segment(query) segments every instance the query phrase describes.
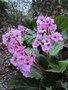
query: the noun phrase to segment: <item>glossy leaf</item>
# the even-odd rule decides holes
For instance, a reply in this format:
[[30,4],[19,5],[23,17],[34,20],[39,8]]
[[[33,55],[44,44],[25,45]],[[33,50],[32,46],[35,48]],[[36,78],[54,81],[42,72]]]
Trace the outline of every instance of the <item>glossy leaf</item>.
[[22,23],[23,25],[24,26],[28,28],[28,29],[32,29],[32,19],[26,18],[25,18]]
[[66,69],[68,65],[68,62],[66,61],[60,61],[58,62],[59,64],[59,72],[62,72],[63,73]]
[[63,43],[59,44],[58,44],[54,42],[52,48],[50,50],[50,55],[54,56],[58,55],[59,51],[63,48]]
[[38,60],[37,58],[37,62],[44,68],[47,69],[48,67],[48,62],[45,56],[43,55],[39,55]]
[[59,70],[59,66],[57,64],[51,63],[49,65],[53,70],[54,72],[54,70],[57,71]]
[[68,90],[68,82],[61,82],[62,87],[66,90]]
[[41,80],[42,87],[45,88],[47,87],[45,86],[50,87],[50,81],[47,77],[43,77]]
[[67,31],[63,31],[62,34],[64,40],[68,40],[68,29]]
[[[42,77],[42,73],[38,70],[36,68],[32,67],[31,70],[31,71],[28,75],[28,77],[33,78],[40,79]],[[36,65],[36,67],[37,67],[37,66]]]
[[9,89],[11,90],[15,89],[13,90],[38,90],[39,88],[39,81],[37,81],[37,80],[33,78],[33,79],[28,78],[24,78],[19,72],[18,74],[13,76],[10,80],[9,85]]
[[45,71],[50,72],[56,73],[54,72],[59,73],[63,73],[66,69],[68,65],[68,62],[66,61],[58,61],[58,65],[51,62],[50,62],[49,66],[53,69],[49,69]]
[[52,90],[52,87],[46,87],[46,90]]
[[35,18],[33,21],[32,19],[32,25],[34,31],[37,27],[37,23],[36,22],[37,20]]
[[32,43],[36,36],[36,33],[30,30],[28,34],[24,36],[24,38],[23,42],[26,42],[29,47],[31,45],[32,47]]
[[61,31],[59,32],[66,30],[68,30],[68,17],[64,16],[58,16],[56,17],[55,18],[55,22],[57,25],[58,31]]
[[[53,88],[57,87],[55,86],[56,84],[55,80],[52,80],[54,79],[47,77],[49,76],[46,76],[41,79],[41,83],[43,88],[46,88],[46,90],[50,90],[51,89],[52,90],[52,86]],[[55,89],[54,88],[54,90],[55,90]]]
[[37,27],[36,20],[37,19],[32,19],[34,20],[26,18],[23,20],[23,24],[25,27],[34,31],[35,29],[35,32]]

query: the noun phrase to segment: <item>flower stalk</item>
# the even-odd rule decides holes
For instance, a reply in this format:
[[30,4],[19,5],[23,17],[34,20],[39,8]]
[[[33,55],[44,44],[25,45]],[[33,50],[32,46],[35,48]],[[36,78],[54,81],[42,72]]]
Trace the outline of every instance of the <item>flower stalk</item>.
[[39,63],[35,62],[34,63],[35,65],[39,67],[42,72],[45,73],[45,70]]

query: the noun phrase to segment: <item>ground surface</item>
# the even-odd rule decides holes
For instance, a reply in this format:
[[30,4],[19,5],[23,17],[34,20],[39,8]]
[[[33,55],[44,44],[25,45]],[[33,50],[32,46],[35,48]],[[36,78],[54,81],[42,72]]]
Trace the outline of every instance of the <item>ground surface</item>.
[[12,70],[12,69],[9,68],[10,65],[9,60],[11,59],[8,59],[12,56],[8,53],[7,53],[6,49],[2,46],[0,46],[0,90],[9,90],[8,87],[8,82],[10,78],[11,78],[14,73]]

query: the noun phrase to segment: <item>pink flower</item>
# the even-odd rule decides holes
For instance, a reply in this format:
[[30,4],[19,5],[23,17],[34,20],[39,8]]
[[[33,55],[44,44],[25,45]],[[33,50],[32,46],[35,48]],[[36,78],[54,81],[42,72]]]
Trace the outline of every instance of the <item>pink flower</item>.
[[30,56],[31,60],[35,60],[36,56],[34,53],[33,55],[30,51]]
[[54,20],[52,18],[48,17],[47,17],[45,21],[46,24],[50,26],[50,24],[53,24],[54,22]]
[[[10,59],[11,64],[12,64],[17,67],[18,70],[20,70],[22,72],[23,76],[27,77],[30,72],[31,67],[34,61],[35,61],[35,57],[37,56],[35,54],[33,54],[30,52],[30,55],[25,54],[26,53],[24,47],[23,46],[17,47],[19,48],[18,51],[13,54],[12,58]],[[21,49],[20,51],[19,49]],[[23,50],[23,51],[22,51]],[[27,73],[28,72],[28,73]]]
[[30,72],[31,67],[29,67],[31,66],[26,64],[24,65],[23,65],[21,69],[20,69],[23,75],[23,76],[27,77]]
[[[30,53],[30,55],[27,54],[25,50],[25,46],[22,46],[22,42],[23,43],[20,38],[22,38],[22,34],[21,31],[18,31],[21,30],[23,31],[23,27],[19,25],[18,27],[19,30],[16,29],[11,29],[11,31],[10,31],[4,35],[2,36],[3,40],[3,43],[8,47],[8,51],[13,54],[12,58],[10,60],[11,64],[15,66],[18,70],[20,70],[25,77],[27,77],[27,76],[30,71],[32,65],[35,60],[35,54]],[[39,46],[39,41],[38,43],[36,39],[36,42]],[[41,36],[40,35],[40,37],[41,37]]]
[[42,50],[45,52],[49,52],[49,51],[52,47],[51,43],[49,41],[48,43],[44,43],[44,45],[42,45]]
[[24,55],[25,47],[26,46],[18,46],[17,52],[21,53],[22,51]]
[[38,16],[37,23],[38,26],[45,22],[45,17],[43,16]]
[[6,34],[2,36],[3,44],[5,44],[7,46],[10,41],[10,33],[6,33]]
[[[20,70],[21,70],[22,73],[26,78],[30,72],[31,67],[35,58],[34,54],[31,53],[31,56],[25,56],[25,60],[24,58],[23,63]],[[28,73],[27,74],[27,72],[28,72]]]
[[60,33],[56,32],[53,34],[52,33],[52,38],[55,42],[60,43],[63,41],[62,35]]
[[42,50],[45,52],[49,52],[49,50],[50,50],[52,46],[51,44],[52,38],[51,40],[51,35],[47,35],[45,38],[45,40],[43,40],[43,44],[45,45],[42,45]]
[[51,35],[47,35],[44,40],[42,40],[43,43],[47,43],[52,41],[52,36]]
[[52,34],[56,31],[57,27],[56,24],[50,24],[52,25],[48,27],[48,28],[50,32],[50,34]]
[[10,60],[11,64],[14,64],[12,65],[17,66],[17,53],[14,53],[11,59]]
[[26,79],[27,77],[30,72],[30,70],[28,71],[21,70],[21,71],[24,77],[25,75]]
[[25,33],[28,33],[29,31],[28,27],[25,31]]
[[44,23],[39,26],[38,27],[38,32],[42,33],[46,32],[47,28],[45,24]]
[[11,39],[11,40],[8,45],[8,49],[10,53],[13,53],[17,51],[19,45],[20,47],[22,43],[22,42],[19,41],[14,39]]
[[35,51],[36,49],[37,51],[38,46],[41,45],[40,41],[36,40],[38,39],[36,38],[32,45]]
[[15,51],[14,47],[11,45],[9,46],[8,47],[8,51],[13,54]]
[[20,30],[23,34],[24,30],[24,26],[20,25],[18,25],[18,30]]
[[23,56],[19,54],[18,58],[17,63],[18,68],[21,69],[22,68],[25,57],[26,56]]
[[21,32],[15,29],[11,29],[11,31],[10,31],[1,37],[3,38],[3,43],[7,46],[10,53],[12,53],[16,52],[16,51],[19,45],[20,46],[21,46],[23,42],[19,39],[22,38],[21,33]]
[[39,32],[37,32],[37,37],[36,35],[37,40],[42,40],[42,34]]
[[[41,45],[43,51],[45,52],[49,52],[49,51],[52,47],[51,43],[52,43],[53,40],[58,43],[61,43],[63,40],[62,35],[60,33],[56,32],[55,32],[57,28],[56,24],[54,24],[54,19],[53,19],[49,17],[45,18],[44,16],[38,16],[37,23],[37,27],[38,29],[36,38],[32,46],[33,46],[34,50],[37,50],[39,45]],[[46,36],[45,34],[46,32]],[[45,36],[47,37],[44,37]]]

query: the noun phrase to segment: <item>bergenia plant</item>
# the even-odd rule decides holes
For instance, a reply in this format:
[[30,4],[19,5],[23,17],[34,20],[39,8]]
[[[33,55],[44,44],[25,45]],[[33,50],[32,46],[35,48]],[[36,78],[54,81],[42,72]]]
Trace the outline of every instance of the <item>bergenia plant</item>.
[[[24,37],[30,32],[31,32],[30,30],[21,25],[20,26],[19,24],[17,29],[11,29],[9,32],[2,36],[3,40],[3,44],[4,44],[8,47],[8,51],[12,54],[13,54],[12,58],[10,59],[10,63],[14,66],[15,66],[18,72],[19,70],[22,74],[22,78],[23,77],[24,76],[28,82],[30,81],[30,84],[28,84],[23,78],[21,79],[23,79],[22,87],[18,87],[18,88],[16,87],[18,86],[14,87],[18,89],[14,89],[17,90],[58,90],[56,89],[58,84],[55,85],[55,88],[54,86],[51,81],[52,80],[46,80],[49,79],[53,79],[53,77],[55,77],[56,73],[58,76],[60,73],[62,77],[62,75],[66,69],[68,64],[68,62],[66,61],[58,61],[57,59],[57,63],[59,64],[55,64],[51,62],[51,59],[54,59],[55,62],[55,60],[57,56],[55,56],[56,51],[57,53],[58,46],[55,52],[53,50],[54,49],[55,49],[58,44],[59,46],[63,43],[63,39],[61,34],[58,32],[56,32],[57,28],[57,26],[54,22],[54,21],[55,20],[50,17],[38,16],[37,23],[37,35],[35,31],[35,38],[30,42],[32,43],[31,48],[33,47],[33,49],[32,49],[35,53],[32,52],[30,48],[30,51],[27,53],[26,49],[27,47],[26,43],[24,46],[24,40],[22,41],[22,37],[24,39]],[[36,84],[34,87],[31,80],[34,80],[35,77],[37,80],[38,81],[33,84]],[[56,83],[60,80],[59,78],[57,79],[54,78],[53,83],[55,84],[54,82],[56,81]],[[27,87],[24,83],[27,83],[29,87],[29,89]],[[53,44],[54,42],[56,46],[53,46]],[[58,52],[62,49],[63,48],[60,48]],[[31,88],[31,83],[33,87],[32,89]],[[40,53],[40,49],[41,51],[43,53]],[[37,57],[37,53],[38,51],[38,55]],[[32,79],[29,80],[29,78],[30,78]],[[54,54],[53,55],[53,51],[54,53]],[[51,58],[54,57],[55,57],[55,58]],[[47,65],[47,69],[46,67]],[[49,76],[50,74],[50,78]],[[11,84],[10,86],[12,86]],[[23,86],[24,84],[24,88]],[[30,36],[31,38],[31,35]]]

